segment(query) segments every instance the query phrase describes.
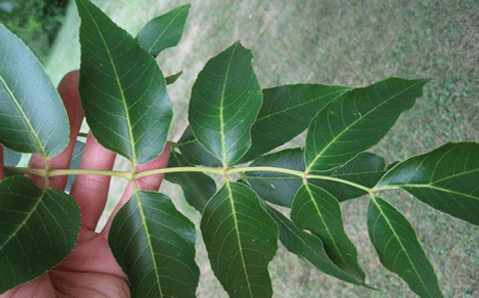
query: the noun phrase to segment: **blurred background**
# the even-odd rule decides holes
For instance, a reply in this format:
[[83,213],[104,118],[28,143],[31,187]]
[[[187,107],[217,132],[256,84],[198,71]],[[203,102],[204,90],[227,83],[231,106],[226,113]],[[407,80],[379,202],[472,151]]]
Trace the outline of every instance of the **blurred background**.
[[[170,139],[177,140],[186,125],[188,102],[191,88],[197,75],[207,61],[239,39],[255,54],[254,67],[261,85],[267,87],[293,83],[315,83],[362,86],[393,76],[409,78],[432,78],[415,107],[401,116],[393,130],[372,151],[386,158],[389,163],[429,151],[446,142],[479,141],[479,1],[475,0],[334,0],[241,0],[92,0],[119,25],[135,36],[148,20],[182,4],[192,4],[182,41],[177,47],[163,51],[158,60],[165,76],[184,71],[179,80],[169,88],[175,114]],[[367,198],[341,203],[347,232],[357,246],[361,264],[368,275],[367,282],[381,290],[374,291],[340,282],[316,270],[282,248],[269,266],[276,298],[322,297],[415,297],[404,282],[381,266],[367,235],[366,220]],[[425,250],[434,265],[445,297],[479,297],[479,228],[435,211],[405,194],[388,192],[387,199],[406,215],[416,229]],[[22,38],[44,64],[53,82],[57,84],[65,73],[79,67],[78,16],[74,4],[66,0],[0,0],[0,21]],[[198,259],[202,273],[197,296],[203,298],[228,297],[211,272],[202,240],[198,239]],[[165,182],[161,187],[182,211],[198,223],[199,215],[184,202],[181,190]],[[122,189],[122,183],[112,189],[110,210]],[[125,162],[119,158],[117,167],[126,167]]]

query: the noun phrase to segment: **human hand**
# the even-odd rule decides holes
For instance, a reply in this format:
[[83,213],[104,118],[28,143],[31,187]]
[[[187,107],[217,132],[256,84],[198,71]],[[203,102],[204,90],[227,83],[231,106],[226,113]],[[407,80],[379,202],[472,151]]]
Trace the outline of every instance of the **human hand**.
[[[114,258],[108,244],[108,233],[110,229],[111,221],[119,209],[125,204],[132,194],[132,186],[128,185],[119,204],[102,232],[96,233],[95,228],[106,204],[111,176],[80,175],[76,177],[70,195],[76,199],[80,207],[82,218],[82,223],[76,245],[71,254],[55,268],[37,279],[17,287],[3,294],[0,298],[19,298],[32,297],[39,298],[62,297],[94,297],[123,298],[130,297],[129,288],[124,274]],[[67,73],[60,83],[58,89],[67,110],[70,122],[70,144],[64,152],[50,161],[51,168],[60,169],[65,169],[69,168],[76,139],[78,135],[83,117],[78,90],[78,71]],[[103,148],[90,133],[86,142],[80,168],[96,170],[112,170],[116,154]],[[154,175],[137,179],[136,184],[139,190],[158,190],[162,180],[163,175]],[[168,146],[159,157],[149,163],[137,166],[138,172],[162,168],[167,166],[169,155]],[[68,176],[57,176],[51,178],[49,187],[63,191],[66,187]],[[33,155],[29,166],[33,168],[40,168],[44,166],[44,159],[37,155]],[[0,145],[0,180],[4,178],[2,149]],[[32,180],[41,188],[44,183],[43,178],[31,176]]]

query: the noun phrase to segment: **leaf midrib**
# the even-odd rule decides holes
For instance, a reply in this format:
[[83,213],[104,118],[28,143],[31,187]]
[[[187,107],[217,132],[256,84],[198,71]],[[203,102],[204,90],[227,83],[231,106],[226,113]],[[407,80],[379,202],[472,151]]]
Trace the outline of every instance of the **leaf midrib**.
[[100,36],[111,64],[114,74],[115,79],[117,83],[121,97],[121,102],[122,102],[125,114],[125,118],[127,122],[127,125],[129,137],[130,155],[131,153],[132,170],[135,170],[136,166],[136,154],[134,146],[135,143],[133,139],[133,135],[130,116],[128,110],[126,103],[126,98],[124,93],[122,84],[120,80],[116,66],[111,55],[110,50],[107,44],[102,32],[95,19],[86,5],[81,1],[86,10],[90,16]]
[[314,207],[321,221],[327,232],[329,237],[333,243],[335,249],[340,256],[343,261],[347,264],[347,263],[342,253],[337,244],[335,239],[332,234],[329,228],[329,227],[324,219],[323,215],[313,195],[308,183],[304,183],[303,185],[304,185],[311,201],[312,201]]
[[227,161],[226,144],[226,141],[224,127],[224,105],[226,89],[227,84],[229,76],[231,66],[236,50],[238,46],[238,43],[236,43],[233,48],[232,51],[227,67],[225,75],[225,78],[221,94],[220,107],[219,106],[220,112],[220,131],[221,139],[222,161],[223,167],[225,170],[228,166]]
[[151,52],[152,48],[153,49],[157,42],[158,42],[168,29],[179,16],[183,13],[186,8],[187,10],[189,6],[188,5],[184,5],[184,7],[180,9],[180,10],[168,24],[163,30],[161,33],[152,44],[148,50],[148,52]]
[[10,97],[17,108],[17,109],[21,114],[21,118],[29,129],[35,140],[37,144],[37,148],[40,149],[41,153],[40,153],[45,159],[47,158],[47,154],[44,147],[43,147],[42,143],[35,130],[29,121],[25,120],[28,119],[23,109],[16,99],[14,92],[13,92],[5,81],[3,77],[3,76],[0,75],[0,81],[4,87]]
[[349,88],[344,88],[347,90],[340,90],[333,92],[329,93],[326,95],[318,97],[316,97],[308,101],[297,104],[280,111],[275,112],[262,117],[257,118],[256,122],[255,124],[261,121],[264,121],[268,119],[277,115],[289,112],[289,111],[300,107],[305,106],[311,103],[322,99],[334,94],[339,93],[330,101],[332,102],[334,101],[341,96],[352,90]]
[[247,267],[243,253],[243,250],[241,238],[239,230],[237,215],[233,194],[229,180],[226,180],[225,183],[228,193],[228,198],[232,212],[235,228],[234,226],[236,236],[237,238],[239,251],[242,264],[242,268],[245,275],[249,293],[251,298],[253,298],[254,297],[250,280],[248,273],[246,269]]
[[161,298],[165,297],[163,295],[160,279],[157,268],[158,268],[157,261],[156,263],[155,253],[153,250],[153,246],[150,235],[151,235],[148,226],[147,221],[147,217],[145,214],[140,196],[137,189],[134,189],[134,193],[133,194],[137,203],[143,228],[145,232],[148,249],[150,254],[152,263],[154,270],[158,286],[160,297]]
[[479,200],[479,197],[469,194],[444,188],[432,185],[433,184],[411,184],[413,185],[406,184],[402,184],[404,185],[396,185],[404,189],[411,188],[428,188],[434,190],[461,196],[467,197],[467,198]]

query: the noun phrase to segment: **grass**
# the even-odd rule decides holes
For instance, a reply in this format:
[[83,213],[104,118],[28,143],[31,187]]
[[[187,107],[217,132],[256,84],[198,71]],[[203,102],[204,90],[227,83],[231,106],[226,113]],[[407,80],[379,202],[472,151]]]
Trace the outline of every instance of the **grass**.
[[[424,95],[413,109],[401,116],[395,128],[373,150],[391,162],[423,153],[449,141],[479,141],[479,41],[479,2],[472,0],[457,1],[447,0],[438,1],[374,0],[363,1],[345,0],[302,0],[296,1],[274,0],[204,0],[180,1],[168,0],[116,1],[96,0],[98,4],[120,25],[135,35],[147,20],[172,8],[190,2],[192,6],[184,36],[179,46],[164,52],[158,60],[166,76],[183,70],[183,76],[169,90],[173,102],[175,115],[171,138],[176,139],[186,125],[187,105],[192,84],[207,60],[239,39],[255,53],[254,65],[262,87],[303,82],[361,86],[393,76],[412,78],[428,77],[434,79],[426,86]],[[336,297],[414,297],[404,283],[381,266],[370,243],[366,228],[366,198],[341,204],[347,231],[358,249],[361,263],[368,275],[368,283],[382,290],[373,291],[340,282],[319,272],[281,248],[270,267],[276,297]],[[388,192],[384,198],[391,202],[411,220],[428,255],[434,264],[445,297],[479,297],[479,228],[435,211],[405,194]],[[66,22],[53,49],[47,68],[54,82],[58,82],[63,74],[79,66],[78,23],[74,6],[69,6]],[[211,272],[202,240],[198,240],[198,259],[202,272],[198,296],[204,298],[227,297]],[[184,212],[198,222],[200,217],[183,202],[180,189],[165,182],[162,188]],[[112,191],[114,197],[121,189]]]
[[29,0],[25,1],[15,0],[0,1],[0,22],[20,37],[33,51],[40,61],[46,62],[52,45],[55,39],[57,32],[63,23],[64,19],[64,14],[69,0]]

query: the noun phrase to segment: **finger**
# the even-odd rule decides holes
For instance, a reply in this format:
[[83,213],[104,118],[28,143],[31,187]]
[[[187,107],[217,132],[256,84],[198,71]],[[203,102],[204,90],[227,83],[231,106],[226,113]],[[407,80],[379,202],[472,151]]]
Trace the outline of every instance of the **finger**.
[[[170,149],[168,145],[165,148],[165,149],[161,155],[157,158],[150,162],[136,167],[136,172],[141,172],[158,169],[166,168],[167,166],[170,154]],[[164,176],[163,174],[156,175],[146,176],[136,180],[136,185],[138,190],[154,191],[158,191]],[[123,194],[121,199],[119,203],[116,207],[109,219],[105,227],[101,233],[106,237],[108,236],[108,233],[111,227],[111,222],[118,212],[126,203],[130,198],[132,196],[133,190],[131,183],[130,183]]]
[[50,277],[46,274],[30,282],[19,286],[18,286],[6,292],[0,296],[0,298],[15,298],[36,297],[56,297],[55,291],[51,283]]
[[[72,71],[64,76],[58,87],[58,91],[64,103],[69,118],[70,126],[70,139],[69,146],[59,155],[51,159],[50,160],[50,167],[54,169],[69,169],[75,143],[81,126],[81,124],[84,116],[81,108],[80,99],[78,88],[78,71]],[[60,190],[64,190],[68,179],[68,176],[57,176],[50,179],[49,187]],[[35,168],[45,168],[45,161],[43,157],[35,153],[30,160],[30,167]],[[31,176],[32,180],[40,187],[44,187],[44,179],[37,176]]]
[[[107,200],[111,176],[95,175],[80,175],[76,177],[70,193],[76,200],[80,207],[82,218],[82,225],[90,230],[94,230],[104,208]],[[87,138],[80,166],[80,169],[103,170],[112,170],[115,160],[116,154],[102,147],[90,133]]]
[[3,146],[0,145],[0,182],[5,177],[4,170],[4,163],[3,150]]

